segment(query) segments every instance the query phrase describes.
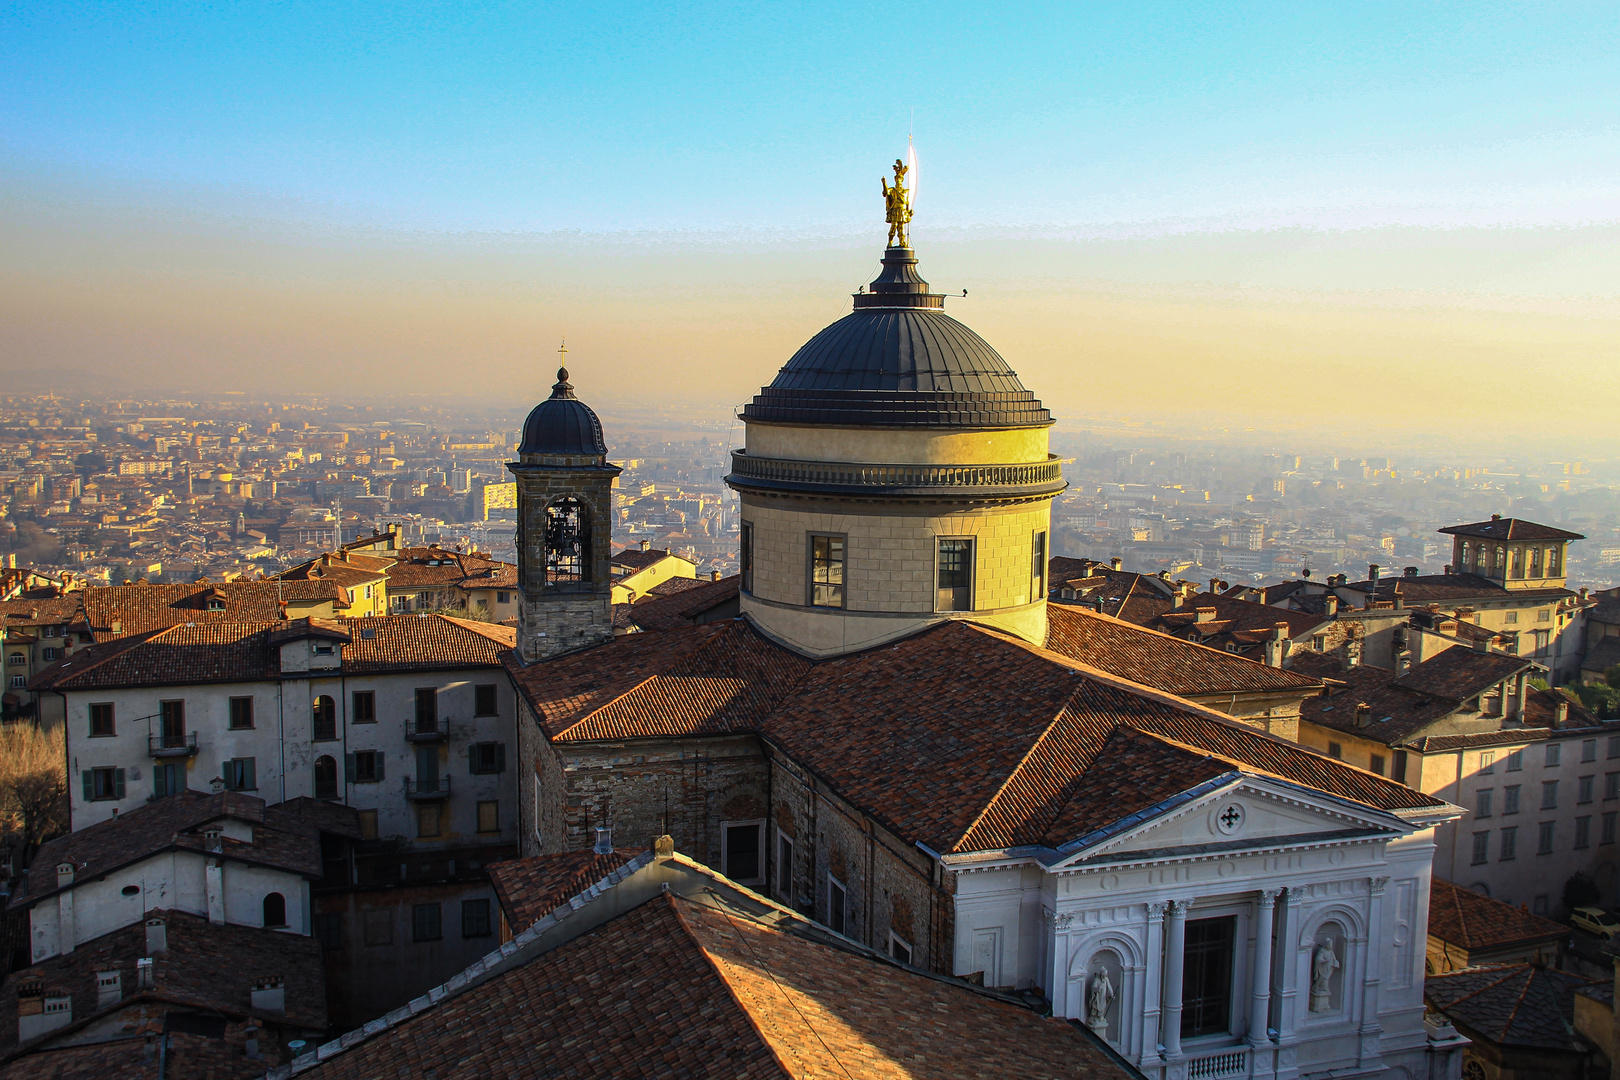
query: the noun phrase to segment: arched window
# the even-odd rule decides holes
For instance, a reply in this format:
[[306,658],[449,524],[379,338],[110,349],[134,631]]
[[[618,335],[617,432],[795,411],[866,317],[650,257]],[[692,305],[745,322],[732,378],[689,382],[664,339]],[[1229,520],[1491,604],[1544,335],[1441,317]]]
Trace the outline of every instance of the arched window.
[[262,926],[267,927],[283,927],[287,925],[286,912],[286,903],[283,894],[276,892],[270,892],[264,898],[262,907],[263,911],[263,917]]
[[313,739],[317,741],[335,740],[337,736],[336,711],[335,701],[331,696],[323,695],[317,698],[312,706],[313,728]]
[[1553,547],[1548,549],[1547,554],[1547,575],[1552,577],[1561,576],[1560,569],[1560,557],[1562,549],[1558,547]]
[[334,799],[338,797],[337,769],[335,759],[330,756],[324,755],[316,759],[314,767],[315,787],[315,797],[319,799]]
[[581,499],[570,496],[555,500],[545,507],[545,570],[547,587],[565,590],[585,587],[591,579],[591,527],[589,509]]
[[1529,557],[1529,576],[1533,578],[1539,578],[1541,576],[1541,562],[1542,550],[1537,548],[1530,548],[1528,553]]
[[1506,578],[1506,562],[1505,549],[1499,546],[1494,549],[1494,561],[1492,567],[1493,572],[1499,573]]
[[1509,548],[1509,558],[1510,576],[1516,579],[1524,577],[1523,560],[1523,549],[1517,546]]

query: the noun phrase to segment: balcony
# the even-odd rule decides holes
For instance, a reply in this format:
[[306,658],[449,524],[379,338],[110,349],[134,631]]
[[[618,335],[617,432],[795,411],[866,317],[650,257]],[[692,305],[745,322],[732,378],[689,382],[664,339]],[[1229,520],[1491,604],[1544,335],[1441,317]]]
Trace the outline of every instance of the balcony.
[[197,736],[194,731],[184,733],[174,733],[154,734],[149,736],[149,756],[156,759],[170,759],[196,756],[198,752]]
[[1214,1080],[1214,1078],[1246,1075],[1249,1069],[1249,1053],[1246,1048],[1232,1049],[1228,1048],[1220,1051],[1212,1052],[1200,1057],[1189,1055],[1187,1076],[1189,1080]]
[[405,735],[406,741],[414,743],[435,743],[444,742],[448,737],[448,720],[443,718],[416,718],[407,721]]
[[732,451],[732,471],[725,481],[733,486],[779,490],[823,490],[880,496],[961,494],[976,497],[1005,497],[1055,494],[1065,487],[1059,458],[1050,454],[1046,462],[1015,464],[961,465],[845,463],[752,457],[744,451]]
[[441,776],[436,778],[416,779],[408,777],[404,781],[406,798],[417,801],[440,800],[447,799],[451,792],[451,776]]

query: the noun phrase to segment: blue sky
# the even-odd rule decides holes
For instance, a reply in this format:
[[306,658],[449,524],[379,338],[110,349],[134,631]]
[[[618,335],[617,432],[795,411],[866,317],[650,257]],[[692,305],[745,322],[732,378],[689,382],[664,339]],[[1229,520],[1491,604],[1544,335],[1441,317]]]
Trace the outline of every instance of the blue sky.
[[1107,230],[1166,227],[1558,224],[1613,219],[1620,190],[1620,4],[1164,4],[342,4],[326,4],[9,4],[0,16],[0,152],[12,182],[83,191],[87,197],[144,200],[409,230],[765,232],[798,236],[848,232],[871,219],[880,164],[902,149],[912,115],[922,164],[918,227]]

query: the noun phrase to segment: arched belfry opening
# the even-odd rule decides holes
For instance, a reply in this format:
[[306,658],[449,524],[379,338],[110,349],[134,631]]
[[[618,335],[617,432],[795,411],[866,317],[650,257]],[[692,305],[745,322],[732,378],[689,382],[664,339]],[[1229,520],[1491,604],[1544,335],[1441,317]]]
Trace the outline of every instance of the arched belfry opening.
[[517,483],[518,525],[517,542],[520,603],[517,652],[525,663],[607,641],[612,637],[610,556],[613,484],[621,469],[607,461],[605,441],[597,414],[576,398],[566,368],[560,369],[550,397],[532,411],[525,422],[518,460],[507,464]]
[[582,587],[587,589],[592,579],[591,551],[592,541],[592,525],[589,504],[578,497],[571,495],[554,500],[545,507],[545,583],[548,588],[560,591],[580,591]]

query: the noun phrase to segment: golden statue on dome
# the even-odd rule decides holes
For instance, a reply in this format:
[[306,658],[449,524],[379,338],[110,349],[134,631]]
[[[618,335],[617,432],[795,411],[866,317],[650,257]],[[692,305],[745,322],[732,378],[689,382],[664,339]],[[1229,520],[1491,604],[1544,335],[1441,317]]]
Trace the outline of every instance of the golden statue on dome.
[[894,181],[892,187],[884,178],[879,179],[885,199],[885,220],[890,226],[887,246],[905,248],[909,246],[906,228],[912,218],[910,194],[903,183],[908,169],[902,160],[896,159],[893,167]]

